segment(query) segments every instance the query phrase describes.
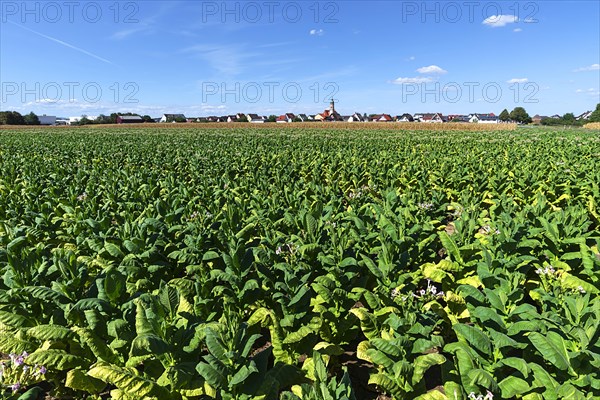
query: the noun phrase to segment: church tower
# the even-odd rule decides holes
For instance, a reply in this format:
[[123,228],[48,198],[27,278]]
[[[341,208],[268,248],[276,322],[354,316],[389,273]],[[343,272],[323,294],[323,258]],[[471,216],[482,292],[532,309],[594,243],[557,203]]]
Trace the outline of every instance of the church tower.
[[332,115],[335,111],[334,105],[334,101],[332,98],[330,104],[329,110],[330,108],[330,115]]

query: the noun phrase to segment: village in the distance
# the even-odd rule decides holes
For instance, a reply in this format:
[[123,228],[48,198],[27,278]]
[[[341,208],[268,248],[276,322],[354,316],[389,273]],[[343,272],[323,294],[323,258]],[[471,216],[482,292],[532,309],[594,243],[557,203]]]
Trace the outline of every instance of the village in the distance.
[[523,107],[515,107],[510,113],[506,108],[498,115],[493,113],[446,114],[434,112],[392,115],[387,113],[377,114],[371,114],[356,112],[350,115],[342,115],[335,108],[335,101],[331,100],[328,108],[314,115],[302,113],[298,114],[290,113],[266,116],[253,113],[237,113],[233,115],[194,117],[189,117],[182,113],[166,113],[159,117],[153,117],[129,112],[94,116],[87,115],[68,117],[60,117],[43,114],[38,116],[32,112],[23,116],[15,111],[8,111],[0,112],[0,125],[43,125],[50,126],[73,125],[104,124],[168,123],[229,123],[242,122],[262,124],[267,123],[335,122],[355,122],[359,123],[372,122],[408,122],[431,123],[468,123],[491,124],[511,123],[545,125],[581,125],[588,122],[594,122],[600,114],[600,104],[596,107],[596,111],[587,111],[577,116],[572,113],[567,113],[563,115],[542,116],[537,114],[531,118]]

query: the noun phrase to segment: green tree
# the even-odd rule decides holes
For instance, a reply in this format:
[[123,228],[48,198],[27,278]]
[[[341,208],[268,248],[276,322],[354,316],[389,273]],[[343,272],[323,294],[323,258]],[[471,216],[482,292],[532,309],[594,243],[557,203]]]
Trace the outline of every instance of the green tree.
[[567,113],[563,115],[562,119],[564,124],[568,125],[572,125],[576,123],[576,119],[573,113]]
[[244,116],[242,117],[237,119],[236,122],[248,122],[248,120],[246,116]]
[[580,126],[583,124],[582,121],[577,121],[573,113],[565,113],[562,117],[558,118],[552,118],[546,117],[541,120],[541,124],[547,126]]
[[94,123],[101,124],[105,124],[109,123],[110,119],[110,117],[103,114],[100,114],[94,121]]
[[35,113],[31,112],[30,113],[26,115],[23,117],[26,124],[29,125],[40,125],[40,121],[38,117]]
[[145,122],[154,122],[154,120],[148,115],[144,115],[143,117],[142,115],[142,120]]
[[516,107],[511,111],[510,115],[510,119],[518,123],[520,123],[527,124],[532,122],[532,119],[523,107]]
[[500,113],[499,118],[501,121],[505,122],[510,120],[510,115],[507,109],[505,109]]
[[86,116],[88,115],[82,115],[78,123],[78,125],[87,125],[92,123],[92,121]]
[[589,118],[589,122],[600,122],[600,103],[598,103],[594,112],[593,111]]
[[25,125],[25,120],[22,115],[18,112],[14,111],[7,111],[3,112],[0,112],[0,125]]
[[178,123],[184,122],[187,122],[186,118],[181,117],[177,117],[173,120]]
[[267,122],[276,122],[277,118],[277,116],[275,115],[270,115],[267,120]]
[[554,118],[553,118],[546,117],[541,119],[540,124],[546,126],[559,125],[559,120]]

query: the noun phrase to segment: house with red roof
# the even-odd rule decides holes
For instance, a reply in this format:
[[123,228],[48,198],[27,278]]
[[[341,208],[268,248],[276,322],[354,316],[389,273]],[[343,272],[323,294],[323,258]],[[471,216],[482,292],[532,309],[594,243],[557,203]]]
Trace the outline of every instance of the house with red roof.
[[293,122],[296,117],[295,116],[293,113],[285,113],[287,114],[280,115],[276,120],[277,123],[289,123]]
[[315,121],[342,121],[344,120],[342,116],[335,110],[335,105],[333,99],[330,103],[330,105],[329,109],[324,110],[324,112],[319,114],[316,114],[314,118]]
[[370,121],[375,122],[392,122],[393,120],[393,118],[388,114],[378,114],[370,117]]
[[424,113],[422,114],[415,114],[414,116],[414,120],[419,122],[432,123],[440,123],[444,122],[443,114],[439,113]]

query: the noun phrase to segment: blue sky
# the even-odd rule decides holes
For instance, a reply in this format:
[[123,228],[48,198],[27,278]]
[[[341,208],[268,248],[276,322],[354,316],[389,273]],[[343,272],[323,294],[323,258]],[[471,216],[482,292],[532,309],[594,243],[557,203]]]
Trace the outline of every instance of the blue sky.
[[467,114],[473,112],[495,112],[521,105],[533,116],[585,112],[600,102],[600,1],[498,1],[494,2],[462,1],[246,1],[242,2],[200,1],[87,1],[24,2],[3,0],[0,4],[0,109],[63,116],[93,115],[131,111],[156,117],[166,112],[180,112],[190,116],[224,115],[247,111],[267,115],[288,112],[313,114],[322,111],[333,96],[340,114],[441,112],[445,114]]

